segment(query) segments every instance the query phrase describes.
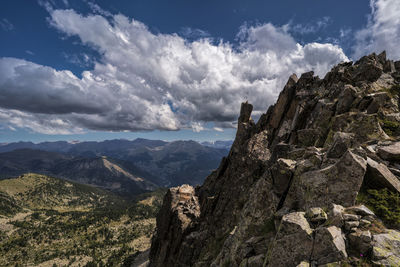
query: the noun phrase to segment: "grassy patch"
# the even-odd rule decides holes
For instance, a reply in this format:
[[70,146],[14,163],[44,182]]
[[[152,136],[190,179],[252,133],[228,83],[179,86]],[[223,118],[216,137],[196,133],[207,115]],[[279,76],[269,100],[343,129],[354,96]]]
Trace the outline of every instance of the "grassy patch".
[[391,97],[395,97],[399,95],[400,93],[400,85],[398,84],[396,84],[389,88],[386,88],[385,90],[389,95]]
[[385,188],[378,190],[374,189],[370,189],[359,193],[357,200],[360,203],[362,203],[369,207],[378,217],[382,219],[387,226],[396,228],[400,228],[400,194],[392,192]]
[[390,136],[394,136],[395,132],[399,129],[400,124],[399,123],[395,121],[392,121],[385,119],[381,120],[380,119],[380,123],[382,128],[385,132],[386,134]]

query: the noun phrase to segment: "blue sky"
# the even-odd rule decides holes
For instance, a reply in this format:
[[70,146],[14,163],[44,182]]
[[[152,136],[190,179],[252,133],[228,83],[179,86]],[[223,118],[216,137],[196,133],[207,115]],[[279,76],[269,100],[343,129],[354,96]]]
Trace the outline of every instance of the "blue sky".
[[137,137],[170,140],[180,139],[209,140],[233,139],[235,132],[235,124],[241,101],[248,100],[255,105],[253,115],[255,119],[273,103],[290,74],[313,70],[321,77],[334,65],[341,61],[356,59],[365,54],[387,50],[389,57],[399,60],[400,54],[397,45],[400,39],[400,2],[393,0],[314,1],[310,0],[294,1],[290,0],[276,1],[251,0],[247,1],[213,1],[209,0],[195,1],[173,0],[168,1],[142,0],[99,1],[45,0],[8,0],[0,2],[0,142],[27,140],[36,142],[48,140],[98,140],[118,138],[132,139]]

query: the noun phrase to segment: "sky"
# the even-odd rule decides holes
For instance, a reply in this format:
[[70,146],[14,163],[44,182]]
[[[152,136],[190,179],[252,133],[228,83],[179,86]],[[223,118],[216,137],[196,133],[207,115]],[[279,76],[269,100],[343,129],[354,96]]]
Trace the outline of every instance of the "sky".
[[211,141],[233,139],[241,101],[248,101],[254,105],[253,116],[255,120],[274,103],[290,75],[312,71],[321,78],[336,64],[342,61],[353,61],[372,52],[387,51],[388,57],[400,61],[400,0],[346,0],[328,1],[302,0],[295,1],[229,0],[120,0],[116,1],[96,0],[3,0],[0,4],[0,143],[20,141],[93,140],[146,138],[150,139]]

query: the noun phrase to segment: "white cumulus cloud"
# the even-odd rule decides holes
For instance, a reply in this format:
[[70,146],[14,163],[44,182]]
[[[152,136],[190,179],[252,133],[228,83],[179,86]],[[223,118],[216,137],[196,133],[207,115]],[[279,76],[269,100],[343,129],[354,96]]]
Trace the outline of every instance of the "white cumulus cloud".
[[353,58],[358,58],[364,55],[374,52],[378,53],[385,49],[389,58],[396,60],[400,60],[400,51],[399,47],[400,41],[400,1],[396,0],[371,0],[370,5],[372,10],[367,27],[361,30],[356,33],[356,42],[353,48],[354,50]]
[[107,16],[100,14],[82,15],[73,10],[55,10],[49,9],[51,25],[65,35],[78,37],[83,44],[88,46],[100,53],[102,59],[94,63],[93,69],[84,71],[80,79],[68,70],[57,71],[53,68],[14,58],[0,58],[0,120],[12,127],[26,127],[34,131],[52,133],[76,132],[85,130],[130,131],[159,129],[164,130],[174,130],[185,128],[201,131],[208,122],[214,123],[218,132],[227,127],[233,127],[238,115],[241,102],[247,100],[254,105],[255,116],[265,112],[269,105],[273,104],[288,78],[293,73],[299,74],[312,70],[322,77],[333,65],[348,59],[340,47],[331,44],[313,43],[302,45],[297,43],[284,27],[275,26],[270,23],[256,26],[244,26],[238,31],[239,45],[235,46],[223,41],[216,42],[206,37],[190,41],[176,34],[154,34],[143,23],[122,15]]

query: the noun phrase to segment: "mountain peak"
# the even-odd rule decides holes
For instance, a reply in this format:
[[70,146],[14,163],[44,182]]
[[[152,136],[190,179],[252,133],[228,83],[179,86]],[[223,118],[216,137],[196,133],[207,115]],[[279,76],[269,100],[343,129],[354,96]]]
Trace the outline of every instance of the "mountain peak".
[[[400,229],[400,220],[389,219],[389,211],[400,215],[396,207],[386,206],[387,213],[382,212],[374,198],[378,192],[387,198],[399,196],[400,190],[400,149],[400,107],[399,103],[400,87],[400,61],[395,62],[387,59],[385,52],[364,57],[355,63],[345,62],[336,65],[322,80],[312,72],[303,73],[298,80],[295,74],[291,76],[275,104],[255,124],[251,118],[252,105],[246,102],[242,104],[236,137],[228,157],[222,160],[218,169],[209,175],[203,185],[196,188],[188,197],[182,197],[179,189],[170,189],[169,194],[175,195],[166,199],[160,214],[169,213],[166,209],[175,210],[171,218],[158,217],[157,224],[158,229],[152,244],[150,266],[304,266],[343,263],[355,264],[363,260],[376,264],[400,265],[400,251],[396,246],[386,247],[385,252],[379,253],[387,242],[400,242],[400,232],[385,227]],[[177,204],[170,201],[177,197],[182,200]],[[201,211],[199,215],[191,216],[197,209]],[[165,238],[167,232],[173,235]],[[369,205],[370,210],[361,204]],[[380,225],[379,231],[375,226]]]

